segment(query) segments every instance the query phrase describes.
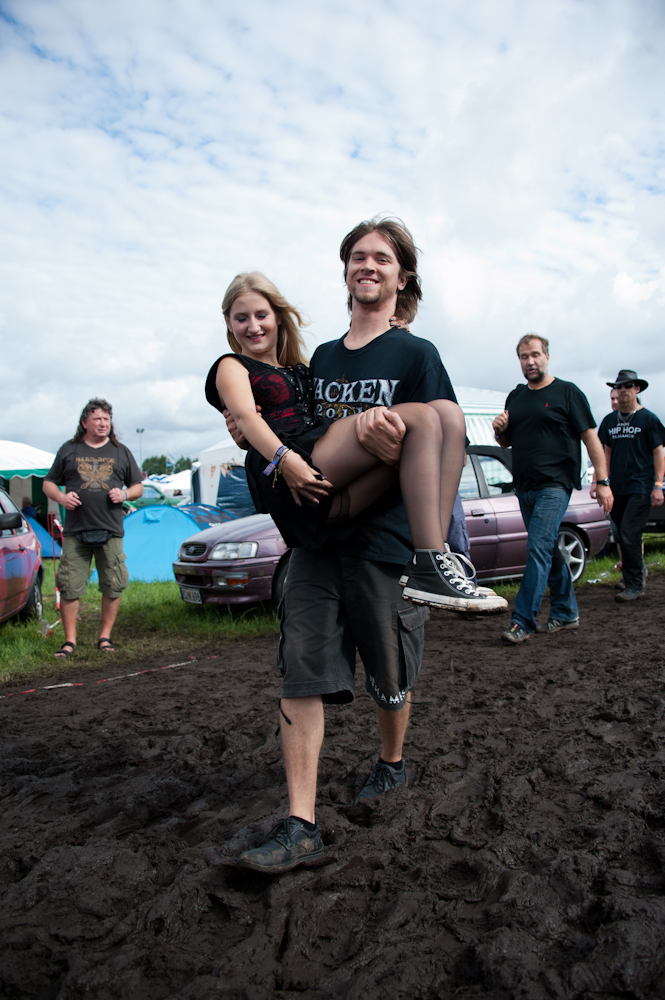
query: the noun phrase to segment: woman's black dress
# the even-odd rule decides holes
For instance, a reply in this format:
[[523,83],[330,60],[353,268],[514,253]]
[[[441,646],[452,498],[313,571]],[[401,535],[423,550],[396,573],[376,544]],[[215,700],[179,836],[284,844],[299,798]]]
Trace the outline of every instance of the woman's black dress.
[[[328,418],[313,418],[313,384],[309,369],[302,364],[284,368],[277,368],[246,356],[228,353],[217,359],[208,373],[205,390],[207,402],[223,413],[216,385],[217,368],[223,357],[233,356],[247,369],[255,401],[261,408],[261,416],[284,444],[295,451],[315,469],[310,455],[315,442],[324,435],[330,424]],[[302,507],[297,507],[283,476],[263,475],[269,462],[257,451],[250,446],[245,464],[249,489],[257,512],[270,514],[287,544],[292,547],[319,548],[332,536],[339,538],[348,534],[352,530],[348,523],[336,525],[332,531],[324,523],[330,508],[330,498],[316,505],[301,497]]]

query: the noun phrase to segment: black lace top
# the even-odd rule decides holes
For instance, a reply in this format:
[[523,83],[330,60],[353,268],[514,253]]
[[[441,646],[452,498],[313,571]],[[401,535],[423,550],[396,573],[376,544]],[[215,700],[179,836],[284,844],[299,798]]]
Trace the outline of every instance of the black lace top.
[[218,366],[223,357],[233,356],[248,370],[250,382],[256,403],[261,406],[261,416],[279,438],[297,436],[314,425],[313,410],[313,384],[309,368],[302,363],[281,369],[242,355],[233,354],[222,356],[213,364],[207,377],[205,390],[207,401],[221,412],[222,408],[216,386],[216,378]]

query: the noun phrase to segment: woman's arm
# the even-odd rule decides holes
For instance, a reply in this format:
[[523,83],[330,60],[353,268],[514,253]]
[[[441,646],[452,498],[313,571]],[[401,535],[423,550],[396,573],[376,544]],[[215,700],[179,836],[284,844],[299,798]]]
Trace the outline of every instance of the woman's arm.
[[[224,357],[219,364],[216,379],[216,385],[222,406],[230,411],[238,429],[245,439],[269,462],[283,443],[256,410],[256,403],[247,371],[242,364],[231,357]],[[280,464],[280,469],[297,505],[301,506],[298,492],[317,503],[320,498],[327,496],[331,485],[325,480],[318,479],[314,470],[295,452],[289,451]]]

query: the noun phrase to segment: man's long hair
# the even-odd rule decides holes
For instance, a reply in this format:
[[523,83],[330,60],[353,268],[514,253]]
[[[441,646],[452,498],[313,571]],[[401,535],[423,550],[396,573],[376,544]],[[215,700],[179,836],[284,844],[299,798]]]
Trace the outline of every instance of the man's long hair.
[[[409,324],[415,317],[422,297],[421,281],[417,271],[417,259],[418,249],[415,245],[412,234],[400,218],[381,218],[377,216],[372,219],[359,223],[343,240],[340,247],[340,257],[344,265],[344,280],[346,281],[349,261],[354,245],[365,236],[373,232],[377,232],[390,243],[394,250],[400,267],[400,276],[407,279],[404,289],[398,291],[395,313],[396,318]],[[352,309],[352,297],[350,293],[347,302],[349,313]]]
[[266,275],[258,271],[250,271],[236,275],[226,290],[222,304],[222,309],[227,325],[227,339],[234,353],[242,354],[241,348],[230,328],[230,316],[233,303],[239,295],[253,292],[261,295],[268,301],[274,312],[278,322],[277,351],[278,365],[288,367],[300,363],[307,363],[304,340],[300,331],[307,322],[297,308],[289,302]]
[[108,414],[111,418],[111,424],[109,434],[109,439],[114,446],[118,447],[119,443],[114,430],[112,419],[112,407],[110,403],[102,398],[91,398],[83,409],[80,416],[78,426],[74,437],[71,439],[74,444],[80,442],[85,438],[86,429],[83,424],[95,410],[99,409]]

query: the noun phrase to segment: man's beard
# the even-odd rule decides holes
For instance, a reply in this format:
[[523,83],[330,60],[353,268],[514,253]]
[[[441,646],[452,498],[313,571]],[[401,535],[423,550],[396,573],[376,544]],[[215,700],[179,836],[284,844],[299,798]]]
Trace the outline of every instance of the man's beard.
[[533,382],[537,383],[543,381],[546,376],[546,371],[538,369],[537,373],[527,373],[525,376],[528,382]]

